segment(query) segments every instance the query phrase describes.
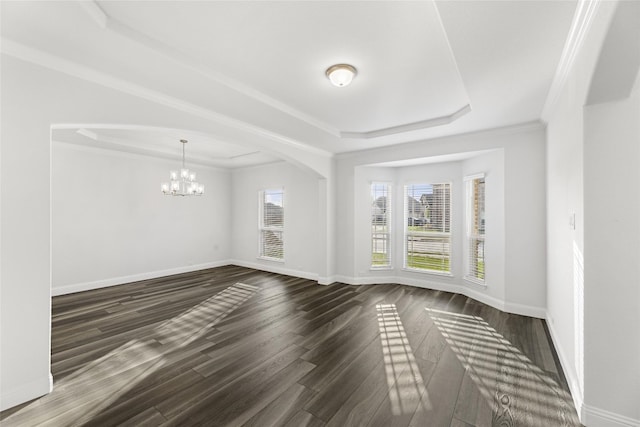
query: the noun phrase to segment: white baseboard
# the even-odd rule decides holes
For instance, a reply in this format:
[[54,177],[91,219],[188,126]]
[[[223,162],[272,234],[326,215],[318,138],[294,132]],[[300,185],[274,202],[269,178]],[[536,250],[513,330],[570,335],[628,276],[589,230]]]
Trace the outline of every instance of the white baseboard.
[[330,285],[335,282],[338,281],[335,276],[327,276],[329,277],[318,276],[318,284],[321,285]]
[[478,291],[478,290],[469,286],[440,282],[436,280],[426,280],[402,277],[398,277],[391,283],[398,283],[413,286],[450,292],[460,294],[476,300],[504,312],[520,315],[544,319],[546,311],[545,309],[538,307],[506,302],[494,297]]
[[[227,261],[228,264],[270,272],[280,274],[302,278],[315,281],[319,281],[319,277],[317,273],[313,273],[309,272],[291,269],[283,266],[281,262],[266,261],[262,262],[256,261],[250,261],[234,259]],[[329,279],[325,277],[325,281]],[[329,282],[324,284],[330,284]]]
[[354,285],[357,283],[351,283],[353,282],[352,278],[347,276],[341,275],[334,275],[336,276],[332,276],[334,280],[334,282],[337,282],[347,284]]
[[228,259],[206,263],[169,269],[118,277],[105,279],[89,282],[79,283],[52,287],[52,296],[64,295],[84,291],[106,287],[124,284],[144,280],[172,275],[200,270],[228,265],[231,263]]
[[583,404],[583,411],[581,421],[583,424],[589,427],[640,427],[640,420],[631,418],[624,416],[598,408]]
[[53,385],[53,377],[50,372],[47,376],[28,382],[17,387],[8,389],[3,385],[2,389],[0,392],[0,411],[2,411],[36,398],[40,397],[51,392]]
[[321,277],[316,273],[292,269],[285,267],[280,263],[275,263],[271,261],[250,261],[235,259],[230,259],[183,267],[112,278],[89,282],[52,287],[52,296],[62,295],[161,277],[228,265],[234,265],[317,281],[322,285],[329,285],[335,281],[352,285],[363,285],[387,283],[394,283],[461,294],[477,300],[505,312],[540,318],[545,318],[545,310],[541,308],[519,304],[507,303],[487,295],[467,286],[409,277],[397,276],[374,276],[352,277],[340,275]]
[[559,359],[569,387],[576,410],[581,422],[585,424],[583,408],[584,404],[584,398],[582,388],[580,387],[574,365],[570,363],[561,344],[554,325],[553,320],[548,312],[546,316],[546,321],[553,344]]
[[375,276],[353,277],[337,275],[332,278],[339,282],[352,285],[369,285],[387,283],[394,283],[411,286],[461,294],[505,312],[544,319],[546,314],[545,308],[512,303],[508,303],[488,295],[482,293],[470,287],[457,284],[446,283],[435,280],[428,280],[410,277],[400,276]]
[[539,307],[520,304],[517,303],[505,302],[503,311],[522,315],[542,319],[546,318],[546,307]]

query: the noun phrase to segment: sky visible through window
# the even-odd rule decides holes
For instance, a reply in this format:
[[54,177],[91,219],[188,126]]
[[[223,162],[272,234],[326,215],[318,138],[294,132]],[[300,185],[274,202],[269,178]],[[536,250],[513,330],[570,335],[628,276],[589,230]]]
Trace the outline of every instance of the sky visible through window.
[[408,195],[419,200],[421,195],[424,194],[433,194],[433,185],[431,184],[416,184],[408,186]]
[[283,206],[283,193],[280,189],[276,191],[267,191],[265,195],[265,202],[267,203],[271,203],[278,206]]

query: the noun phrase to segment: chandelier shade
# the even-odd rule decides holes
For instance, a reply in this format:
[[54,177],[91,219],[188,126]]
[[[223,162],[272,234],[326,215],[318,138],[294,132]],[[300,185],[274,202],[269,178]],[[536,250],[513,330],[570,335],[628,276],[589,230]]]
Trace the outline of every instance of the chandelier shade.
[[197,182],[196,179],[196,173],[185,167],[185,146],[188,141],[184,139],[181,139],[182,147],[182,166],[180,170],[170,170],[170,181],[161,183],[161,190],[164,195],[179,196],[199,196],[204,194],[204,185]]

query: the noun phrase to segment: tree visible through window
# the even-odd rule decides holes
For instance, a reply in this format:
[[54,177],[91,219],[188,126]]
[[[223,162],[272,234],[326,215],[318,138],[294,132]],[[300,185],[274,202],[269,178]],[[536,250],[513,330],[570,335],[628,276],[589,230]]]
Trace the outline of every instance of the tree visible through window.
[[436,183],[434,184],[417,184],[405,186],[405,268],[415,269],[440,273],[450,273],[451,241],[451,183]]
[[391,211],[390,186],[388,183],[371,183],[371,239],[372,257],[371,264],[373,268],[390,267],[391,263],[390,256],[390,215]]
[[465,279],[478,283],[485,283],[485,180],[484,175],[477,175],[465,178],[466,190],[466,223],[467,253],[465,265]]
[[284,189],[277,189],[275,190],[265,190],[260,192],[260,210],[259,233],[259,256],[265,258],[280,260],[284,260],[284,245],[283,241],[284,227]]

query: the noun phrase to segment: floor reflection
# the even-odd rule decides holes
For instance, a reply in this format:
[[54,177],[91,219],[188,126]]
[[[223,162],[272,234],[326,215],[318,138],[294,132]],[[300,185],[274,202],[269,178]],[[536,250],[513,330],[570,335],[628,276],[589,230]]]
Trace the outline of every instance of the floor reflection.
[[556,425],[560,426],[579,425],[575,412],[567,403],[571,401],[571,397],[557,382],[486,322],[482,317],[450,312],[427,308],[427,311],[437,327],[462,364],[482,395],[489,404],[493,413],[493,425],[538,425],[543,426]]
[[203,335],[257,292],[259,287],[240,283],[236,283],[208,299],[160,325],[145,339],[137,339],[128,342],[54,384],[54,388],[51,393],[35,401],[2,421],[2,426],[44,425],[42,426],[81,425],[103,410],[141,381],[162,367],[171,353],[187,345]]
[[386,375],[392,412],[394,415],[411,414],[424,409],[432,409],[428,407],[423,409],[423,405],[429,406],[429,398],[425,395],[426,391],[424,381],[417,365],[400,317],[394,304],[378,304],[376,308]]

